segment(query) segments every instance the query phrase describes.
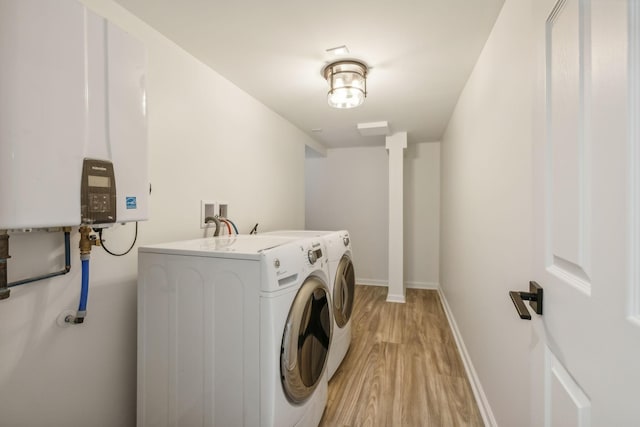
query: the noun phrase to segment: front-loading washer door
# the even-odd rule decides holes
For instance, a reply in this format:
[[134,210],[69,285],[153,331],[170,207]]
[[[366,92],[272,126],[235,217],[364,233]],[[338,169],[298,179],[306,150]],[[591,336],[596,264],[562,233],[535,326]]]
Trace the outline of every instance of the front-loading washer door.
[[353,306],[355,287],[355,275],[352,261],[349,256],[343,255],[336,270],[333,293],[333,310],[337,326],[341,328],[347,324],[351,317]]
[[302,404],[313,392],[322,378],[327,361],[331,341],[332,325],[328,286],[319,278],[311,275],[304,282],[298,291],[290,309],[285,326],[282,340],[280,364],[281,370],[281,380],[287,399],[294,404]]

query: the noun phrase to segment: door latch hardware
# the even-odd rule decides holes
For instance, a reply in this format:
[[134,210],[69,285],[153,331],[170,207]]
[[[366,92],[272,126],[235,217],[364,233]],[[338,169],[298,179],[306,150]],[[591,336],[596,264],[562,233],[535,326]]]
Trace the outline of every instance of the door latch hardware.
[[529,292],[515,291],[510,291],[509,294],[514,305],[521,319],[531,320],[531,316],[524,303],[523,300],[528,300],[530,307],[534,310],[536,314],[543,315],[543,289],[539,284],[534,281],[529,281]]

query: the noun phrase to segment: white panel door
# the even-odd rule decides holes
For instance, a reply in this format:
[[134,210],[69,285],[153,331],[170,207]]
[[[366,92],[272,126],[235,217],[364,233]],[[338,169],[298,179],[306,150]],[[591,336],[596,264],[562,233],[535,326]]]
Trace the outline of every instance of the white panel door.
[[534,278],[544,289],[543,316],[532,315],[532,426],[640,426],[640,327],[638,321],[638,275],[640,263],[640,203],[640,158],[638,154],[640,113],[638,86],[640,79],[639,0],[535,0],[533,4],[537,70],[534,117],[534,169],[535,233]]

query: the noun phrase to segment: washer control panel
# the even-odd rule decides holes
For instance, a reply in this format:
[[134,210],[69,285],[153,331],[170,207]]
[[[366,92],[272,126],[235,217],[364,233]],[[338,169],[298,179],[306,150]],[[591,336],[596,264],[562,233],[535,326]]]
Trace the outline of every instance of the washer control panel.
[[307,253],[308,259],[311,265],[315,264],[315,261],[316,263],[318,257],[315,251],[311,250],[308,250],[308,255]]
[[263,258],[262,269],[266,279],[261,282],[263,286],[261,290],[269,292],[280,289],[298,286],[310,275],[319,277],[326,283],[329,279],[329,267],[328,256],[324,241],[320,238],[305,238],[297,240],[292,239],[289,243],[276,246],[263,251]]
[[307,247],[306,251],[306,255],[307,261],[309,266],[313,266],[320,260],[322,260],[325,255],[322,246],[319,242],[313,242]]

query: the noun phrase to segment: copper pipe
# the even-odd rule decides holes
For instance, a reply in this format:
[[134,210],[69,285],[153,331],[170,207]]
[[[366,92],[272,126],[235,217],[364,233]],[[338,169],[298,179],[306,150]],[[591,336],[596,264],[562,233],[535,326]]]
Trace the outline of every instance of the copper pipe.
[[22,285],[63,275],[67,274],[71,270],[70,253],[70,235],[71,227],[63,227],[62,229],[64,233],[65,255],[65,266],[62,270],[33,277],[21,280],[8,283],[9,288]]

